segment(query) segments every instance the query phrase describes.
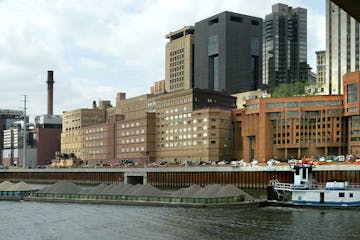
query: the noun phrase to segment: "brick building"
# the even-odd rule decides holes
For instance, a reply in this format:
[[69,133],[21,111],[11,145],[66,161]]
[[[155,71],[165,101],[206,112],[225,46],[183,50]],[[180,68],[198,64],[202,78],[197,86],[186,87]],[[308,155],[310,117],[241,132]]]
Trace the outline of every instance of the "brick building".
[[344,95],[334,95],[302,97],[274,98],[267,98],[250,100],[246,101],[246,108],[233,110],[232,117],[235,126],[234,153],[235,158],[242,158],[248,161],[252,159],[265,160],[272,158],[283,159],[292,156],[299,158],[305,156],[353,154],[360,155],[360,93],[359,89],[360,79],[360,72],[352,72],[344,75]]

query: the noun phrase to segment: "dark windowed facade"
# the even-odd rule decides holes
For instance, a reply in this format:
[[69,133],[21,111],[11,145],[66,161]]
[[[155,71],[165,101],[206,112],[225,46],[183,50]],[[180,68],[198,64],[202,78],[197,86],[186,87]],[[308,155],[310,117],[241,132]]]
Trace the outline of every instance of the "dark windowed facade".
[[263,83],[270,89],[284,83],[293,83],[299,81],[307,81],[308,72],[307,57],[307,10],[302,8],[297,8],[293,9],[287,5],[281,3],[273,5],[271,14],[266,15],[264,22],[263,35],[263,64],[262,69]]
[[228,94],[256,90],[260,87],[261,77],[261,68],[262,24],[262,19],[230,12],[224,12],[201,21],[195,24],[195,33],[194,82],[194,87],[197,88],[224,92]]

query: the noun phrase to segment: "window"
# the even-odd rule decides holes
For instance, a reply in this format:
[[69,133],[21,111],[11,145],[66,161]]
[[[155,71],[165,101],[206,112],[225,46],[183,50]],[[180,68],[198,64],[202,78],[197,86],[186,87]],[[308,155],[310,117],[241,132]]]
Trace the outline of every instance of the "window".
[[350,103],[357,102],[358,100],[358,84],[356,83],[352,84],[347,85],[347,92],[348,90],[347,98],[347,102]]
[[230,21],[242,23],[243,21],[242,17],[236,16],[230,16]]
[[218,35],[213,35],[208,38],[208,56],[210,56],[218,54],[219,50],[218,51],[219,47],[219,40]]
[[339,197],[345,197],[345,193],[343,192],[339,192]]
[[220,19],[216,18],[209,21],[209,26],[219,22],[219,20]]
[[256,20],[251,20],[251,24],[257,26],[259,25],[259,22]]
[[353,193],[350,193],[349,196],[351,198],[353,198]]

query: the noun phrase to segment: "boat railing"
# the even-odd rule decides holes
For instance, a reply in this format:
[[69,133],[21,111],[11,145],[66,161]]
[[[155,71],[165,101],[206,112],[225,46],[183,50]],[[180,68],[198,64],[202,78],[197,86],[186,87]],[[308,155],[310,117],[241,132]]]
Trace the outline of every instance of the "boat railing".
[[270,183],[274,188],[274,189],[281,190],[291,190],[293,186],[293,184],[288,183],[284,183],[280,182],[277,180],[271,180]]
[[360,189],[360,185],[358,184],[348,184],[347,187],[347,189]]

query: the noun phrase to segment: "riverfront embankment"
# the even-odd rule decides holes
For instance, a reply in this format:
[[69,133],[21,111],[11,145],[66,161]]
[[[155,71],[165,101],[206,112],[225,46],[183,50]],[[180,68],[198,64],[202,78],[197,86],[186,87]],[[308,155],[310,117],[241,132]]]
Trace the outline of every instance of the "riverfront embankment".
[[[282,182],[293,182],[292,165],[283,165],[281,166],[243,166],[239,167],[223,166],[170,167],[134,168],[75,168],[61,169],[57,168],[39,169],[0,169],[0,182],[5,180],[17,182],[21,181],[37,183],[53,183],[63,180],[68,180],[78,184],[91,184],[96,185],[102,183],[109,183],[121,182],[135,184],[139,183],[152,185],[159,188],[182,188],[194,184],[202,186],[212,184],[219,184],[223,185],[230,184],[234,185],[240,188],[252,189],[265,188],[271,179],[276,178]],[[325,182],[330,179],[346,180],[354,184],[360,184],[360,165],[337,165],[320,165],[315,167],[313,171],[314,178],[319,182]]]

